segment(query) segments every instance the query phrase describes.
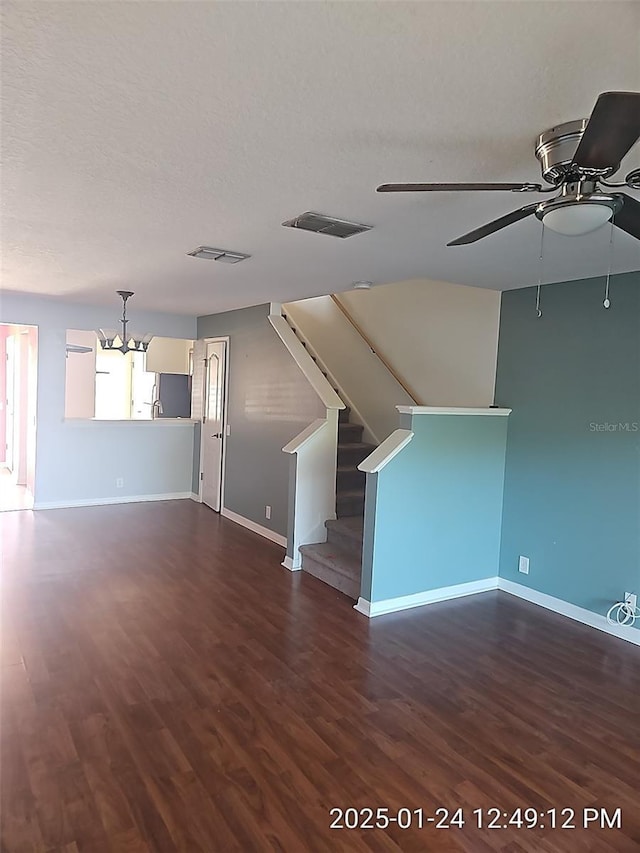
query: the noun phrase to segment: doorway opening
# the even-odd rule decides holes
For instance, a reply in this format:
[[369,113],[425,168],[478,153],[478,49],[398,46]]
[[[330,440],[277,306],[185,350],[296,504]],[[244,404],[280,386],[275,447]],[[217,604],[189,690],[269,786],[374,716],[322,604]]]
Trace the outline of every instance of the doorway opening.
[[221,512],[224,504],[224,469],[226,437],[228,433],[227,421],[228,349],[228,338],[206,339],[204,381],[204,405],[201,429],[200,464],[200,500],[205,504],[217,512]]
[[37,326],[0,324],[0,511],[33,509],[35,482],[37,370]]

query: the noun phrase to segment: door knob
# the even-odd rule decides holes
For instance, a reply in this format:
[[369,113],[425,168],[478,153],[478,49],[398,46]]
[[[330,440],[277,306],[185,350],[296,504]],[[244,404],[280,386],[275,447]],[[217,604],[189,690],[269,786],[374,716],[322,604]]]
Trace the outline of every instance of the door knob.
[[212,434],[211,438],[221,438],[222,436],[222,434],[220,433],[219,433]]

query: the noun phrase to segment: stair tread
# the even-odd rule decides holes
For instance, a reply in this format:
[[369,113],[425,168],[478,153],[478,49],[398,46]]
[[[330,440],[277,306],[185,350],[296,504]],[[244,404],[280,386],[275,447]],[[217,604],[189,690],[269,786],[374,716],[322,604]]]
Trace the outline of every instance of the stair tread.
[[357,541],[361,541],[363,537],[363,518],[356,516],[352,517],[346,517],[339,519],[331,519],[326,521],[325,525],[327,529],[336,531],[348,537]]
[[372,450],[376,448],[376,445],[364,442],[350,442],[344,443],[338,442],[338,449],[347,448],[352,450],[357,449],[370,449]]
[[316,544],[301,546],[300,551],[303,556],[307,556],[340,574],[351,579],[359,579],[361,572],[361,559],[351,551],[335,543],[328,542]]
[[356,498],[360,498],[364,497],[365,491],[364,485],[362,488],[356,489],[351,488],[346,490],[339,490],[337,493],[337,498],[339,499],[348,500]]

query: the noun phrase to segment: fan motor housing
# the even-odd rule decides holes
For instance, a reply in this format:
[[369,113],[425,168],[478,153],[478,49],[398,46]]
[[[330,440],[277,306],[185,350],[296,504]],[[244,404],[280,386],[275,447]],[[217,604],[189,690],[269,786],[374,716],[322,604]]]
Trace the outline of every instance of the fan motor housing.
[[575,168],[571,169],[573,157],[587,125],[589,119],[581,119],[561,124],[547,130],[538,137],[535,149],[535,154],[541,165],[542,176],[548,182],[559,186]]

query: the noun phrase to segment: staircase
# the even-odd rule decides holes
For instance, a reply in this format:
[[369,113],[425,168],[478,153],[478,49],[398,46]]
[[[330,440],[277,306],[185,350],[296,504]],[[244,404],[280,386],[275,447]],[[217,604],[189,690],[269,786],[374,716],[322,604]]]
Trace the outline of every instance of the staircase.
[[299,549],[302,555],[302,569],[355,600],[359,597],[360,591],[365,487],[365,474],[357,469],[357,465],[374,450],[376,446],[362,441],[363,426],[349,422],[349,408],[340,412],[338,428],[337,476],[336,485],[336,518],[325,522],[328,542],[303,546]]
[[[327,541],[323,543],[300,546],[303,570],[355,600],[360,595],[365,485],[366,475],[356,468],[377,446],[362,441],[364,426],[350,422],[350,409],[347,407],[339,412],[337,460],[336,495],[336,519],[326,520]],[[307,343],[298,332],[289,318],[284,315],[291,328],[331,384],[336,385]],[[335,388],[336,392],[340,395],[339,389]]]

